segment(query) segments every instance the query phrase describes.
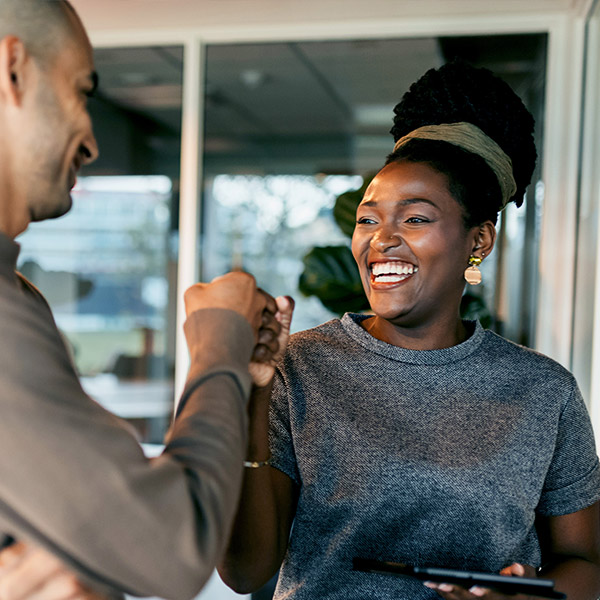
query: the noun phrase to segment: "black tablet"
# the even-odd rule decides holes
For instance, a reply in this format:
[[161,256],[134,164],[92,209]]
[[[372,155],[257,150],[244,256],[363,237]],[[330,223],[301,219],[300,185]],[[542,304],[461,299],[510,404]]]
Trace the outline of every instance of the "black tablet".
[[556,591],[552,580],[502,575],[491,573],[467,571],[452,569],[429,567],[415,567],[399,563],[361,558],[353,558],[353,569],[359,571],[399,576],[412,576],[424,581],[430,581],[440,583],[455,584],[467,589],[476,586],[493,589],[506,594],[515,594],[519,593],[554,599],[566,599],[566,595]]

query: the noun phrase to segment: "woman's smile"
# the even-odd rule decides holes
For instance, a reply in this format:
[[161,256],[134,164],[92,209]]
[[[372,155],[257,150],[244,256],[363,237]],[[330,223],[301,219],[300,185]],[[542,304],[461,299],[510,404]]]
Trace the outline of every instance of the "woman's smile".
[[412,264],[400,261],[387,261],[383,262],[374,262],[370,264],[371,274],[371,287],[381,287],[385,289],[404,282],[411,278],[418,271],[418,267]]

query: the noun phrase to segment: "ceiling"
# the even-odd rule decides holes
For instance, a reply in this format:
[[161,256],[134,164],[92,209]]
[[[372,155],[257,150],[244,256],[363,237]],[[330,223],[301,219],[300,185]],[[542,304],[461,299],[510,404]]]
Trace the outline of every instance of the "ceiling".
[[[530,102],[529,91],[543,89],[545,50],[545,35],[526,35],[269,43],[254,44],[208,45],[206,54],[205,111],[205,168],[209,174],[223,172],[328,173],[364,172],[378,167],[390,149],[392,109],[413,81],[430,68],[456,56],[495,70]],[[176,173],[180,146],[183,52],[181,47],[150,47],[97,49],[96,64],[100,77],[99,98],[90,106],[101,148],[102,158],[90,172],[164,172],[166,163]]]

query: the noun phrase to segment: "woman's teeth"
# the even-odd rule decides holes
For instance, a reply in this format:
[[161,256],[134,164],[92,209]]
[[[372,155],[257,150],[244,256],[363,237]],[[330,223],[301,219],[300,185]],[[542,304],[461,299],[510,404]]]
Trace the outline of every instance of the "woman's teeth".
[[374,263],[371,268],[373,277],[376,282],[387,283],[393,283],[401,281],[418,271],[417,267],[411,264],[395,262],[390,262],[386,263]]

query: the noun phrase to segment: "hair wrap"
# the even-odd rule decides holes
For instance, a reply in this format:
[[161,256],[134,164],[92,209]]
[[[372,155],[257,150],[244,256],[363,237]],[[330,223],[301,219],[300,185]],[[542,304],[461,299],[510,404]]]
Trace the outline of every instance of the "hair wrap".
[[448,124],[428,125],[416,129],[399,139],[394,146],[394,153],[411,139],[422,139],[443,141],[457,146],[467,151],[481,156],[497,177],[502,195],[502,210],[517,191],[517,186],[514,178],[511,159],[491,137],[487,136],[479,127],[467,122],[458,122]]

